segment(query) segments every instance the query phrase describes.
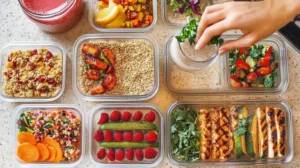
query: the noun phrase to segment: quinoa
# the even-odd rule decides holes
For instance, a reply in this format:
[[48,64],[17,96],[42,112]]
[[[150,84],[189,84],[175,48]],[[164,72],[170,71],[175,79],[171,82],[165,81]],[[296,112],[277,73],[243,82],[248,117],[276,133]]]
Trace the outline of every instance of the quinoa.
[[3,88],[4,92],[11,97],[24,97],[28,98],[33,97],[54,97],[61,91],[62,85],[62,56],[58,54],[59,55],[52,55],[52,53],[43,47],[42,49],[28,50],[23,51],[19,50],[11,53],[8,57],[5,69],[4,68],[3,74],[5,78],[5,82]]
[[[154,76],[154,50],[152,45],[147,42],[143,40],[130,40],[122,42],[110,41],[89,41],[88,43],[98,48],[100,51],[105,48],[108,48],[112,50],[116,57],[116,64],[115,66],[117,82],[116,85],[112,91],[109,91],[102,95],[144,95],[148,93],[153,89],[155,77]],[[86,79],[86,72],[85,55],[81,51],[80,58],[79,80],[80,85],[80,89],[86,94],[90,95],[89,91],[89,87],[98,82],[97,81]]]

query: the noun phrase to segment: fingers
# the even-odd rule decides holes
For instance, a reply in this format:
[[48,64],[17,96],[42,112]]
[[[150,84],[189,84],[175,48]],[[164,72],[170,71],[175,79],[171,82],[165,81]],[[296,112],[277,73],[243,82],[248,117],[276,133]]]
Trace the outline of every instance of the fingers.
[[259,37],[258,39],[256,33],[253,32],[253,33],[248,34],[241,37],[236,40],[231,40],[224,43],[219,49],[219,55],[224,54],[224,53],[234,49],[244,47],[248,47],[253,45],[257,42],[259,41]]
[[204,15],[201,20],[198,26],[197,33],[196,41],[200,40],[198,39],[200,38],[207,27],[220,21],[224,19],[225,17],[225,15],[223,11],[221,10],[208,14]]
[[215,36],[220,35],[224,32],[230,29],[230,28],[225,20],[224,20],[222,21],[221,21],[212,25],[205,29],[202,35],[199,40],[198,40],[196,44],[195,49],[198,50],[202,48]]

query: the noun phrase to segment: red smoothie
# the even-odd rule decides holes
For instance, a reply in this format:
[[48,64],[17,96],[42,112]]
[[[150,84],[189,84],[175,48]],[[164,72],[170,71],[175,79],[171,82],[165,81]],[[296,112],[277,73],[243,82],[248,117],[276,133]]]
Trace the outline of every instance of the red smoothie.
[[84,0],[18,0],[24,12],[38,27],[44,31],[54,33],[59,33],[64,32],[70,29],[76,25],[79,21],[83,13],[84,7]]
[[28,10],[39,13],[40,12],[48,12],[48,11],[56,9],[64,6],[67,5],[68,1],[66,0],[24,0],[24,3]]

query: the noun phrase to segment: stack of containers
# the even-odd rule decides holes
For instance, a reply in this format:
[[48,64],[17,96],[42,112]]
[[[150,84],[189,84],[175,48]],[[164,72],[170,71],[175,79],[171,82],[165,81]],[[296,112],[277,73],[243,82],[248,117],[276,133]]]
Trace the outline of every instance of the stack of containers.
[[[174,102],[169,108],[167,112],[166,129],[166,150],[169,160],[174,164],[180,166],[215,166],[227,164],[230,165],[258,165],[281,164],[287,163],[291,161],[294,153],[293,148],[293,137],[291,111],[289,107],[282,101],[254,101],[249,100],[243,101],[222,101],[214,100],[212,101],[184,101]],[[177,95],[191,96],[202,95],[241,95],[254,94],[259,95],[274,94],[276,95],[284,93],[288,87],[289,82],[288,73],[288,61],[286,47],[284,42],[278,35],[273,35],[257,43],[261,45],[266,44],[272,46],[275,52],[275,60],[278,64],[277,75],[274,87],[270,88],[234,88],[230,82],[229,53],[217,57],[211,56],[210,59],[211,63],[184,58],[186,54],[182,53],[174,54],[174,47],[179,47],[174,35],[167,39],[164,48],[164,70],[165,86],[170,93]],[[216,147],[219,141],[213,142],[209,145],[208,141],[216,139],[214,138],[221,132],[215,132],[215,134],[209,130],[219,129],[215,126],[223,119],[219,110],[225,110],[225,113],[229,112],[228,117],[232,116],[236,107],[240,108],[243,107],[247,109],[248,120],[254,116],[262,117],[260,115],[266,113],[267,127],[272,126],[270,119],[273,113],[272,109],[281,109],[284,113],[282,122],[276,122],[276,124],[280,123],[285,125],[282,128],[284,133],[280,134],[280,128],[276,128],[277,132],[275,136],[268,131],[267,150],[271,153],[270,142],[275,139],[280,135],[286,140],[280,143],[286,151],[282,157],[274,157],[270,154],[267,156],[259,157],[255,150],[256,157],[249,157],[249,153],[242,157],[238,154],[238,151],[232,152],[227,159],[216,159],[218,154],[214,153],[213,149],[220,150],[225,150],[218,147]],[[197,129],[200,133],[199,138],[199,157],[193,161],[192,158],[184,158],[184,154],[180,153],[178,146],[177,129],[181,128],[177,122],[184,122],[181,117],[178,121],[173,121],[183,110],[187,112],[194,109],[200,119],[195,119],[197,123]],[[182,29],[185,25],[186,21],[184,14],[174,13],[167,1],[162,1],[162,14],[163,20],[169,27]],[[226,34],[221,36],[226,41],[236,39],[241,35],[233,34]],[[183,59],[188,60],[185,65],[178,64],[177,59],[180,55]],[[219,122],[214,122],[213,111],[216,111],[220,116],[217,117]],[[249,130],[247,135],[251,134],[256,136],[255,130]],[[238,149],[238,142],[234,140],[234,149]],[[243,153],[247,153],[249,141],[246,149],[243,149]],[[262,137],[258,134],[258,142]],[[234,122],[228,118],[231,125]],[[258,125],[262,122],[264,120],[259,120]],[[202,143],[206,140],[209,140],[203,145]],[[205,126],[205,121],[210,125]],[[217,50],[213,53],[209,53],[212,55],[217,52]],[[199,66],[208,65],[205,67],[199,67]],[[264,111],[261,114],[260,108]],[[180,143],[184,145],[190,143]],[[189,147],[193,148],[192,143]],[[206,121],[204,116],[208,117]],[[258,126],[258,132],[261,127]],[[232,136],[236,133],[233,131]],[[228,151],[230,147],[225,149]],[[275,150],[280,153],[278,149]],[[182,52],[182,50],[176,50]]]

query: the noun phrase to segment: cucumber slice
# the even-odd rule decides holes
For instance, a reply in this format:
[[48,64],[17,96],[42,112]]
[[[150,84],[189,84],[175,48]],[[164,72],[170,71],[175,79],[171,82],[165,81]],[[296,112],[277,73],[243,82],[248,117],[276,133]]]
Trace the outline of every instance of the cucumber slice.
[[257,131],[258,131],[257,128],[258,120],[256,115],[255,115],[248,117],[248,127],[245,137],[246,135],[246,142],[247,152],[249,156],[254,157],[258,154],[258,148]]
[[157,126],[155,124],[148,122],[143,121],[135,122],[131,121],[133,122],[123,122],[107,123],[100,126],[100,130],[113,130],[122,131],[139,130],[157,130]]
[[254,68],[255,67],[257,63],[256,62],[252,57],[248,56],[246,60],[246,63],[252,68]]

